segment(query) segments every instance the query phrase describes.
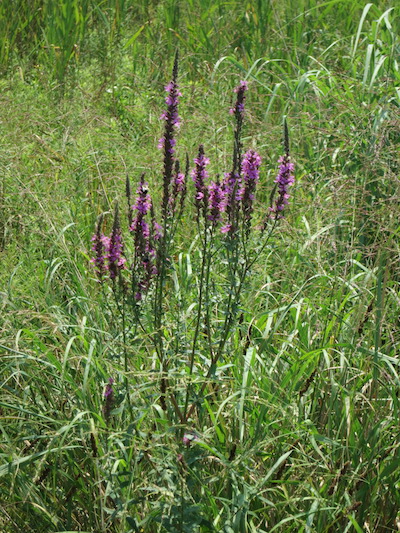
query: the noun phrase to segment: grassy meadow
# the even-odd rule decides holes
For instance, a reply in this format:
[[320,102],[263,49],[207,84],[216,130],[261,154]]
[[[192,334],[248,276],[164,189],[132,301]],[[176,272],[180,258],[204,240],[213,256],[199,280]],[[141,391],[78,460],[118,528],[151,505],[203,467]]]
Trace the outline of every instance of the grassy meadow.
[[[395,0],[140,0],[2,0],[0,7],[0,436],[0,533],[179,533],[221,532],[226,533],[379,533],[400,531],[400,216],[400,7]],[[225,232],[202,209],[191,175],[199,166],[199,144],[209,159],[208,182],[238,171],[245,151],[254,149],[263,159],[251,211],[234,211],[236,188],[222,218],[237,216],[238,229]],[[114,278],[99,283],[92,260],[92,235],[117,232],[123,240],[126,263]],[[137,252],[143,243],[129,226],[141,210],[132,208],[142,173],[152,197],[155,218],[162,227],[143,257]],[[179,114],[182,120],[174,149],[156,148],[164,133],[165,86],[170,79],[178,49]],[[273,219],[269,208],[276,200],[275,180],[285,148],[282,138],[286,120],[295,181],[282,219]],[[179,213],[170,205],[177,200],[165,183],[178,156],[187,186],[185,205]],[[234,106],[240,80],[248,82],[243,123]],[[155,266],[144,282],[143,267]]]

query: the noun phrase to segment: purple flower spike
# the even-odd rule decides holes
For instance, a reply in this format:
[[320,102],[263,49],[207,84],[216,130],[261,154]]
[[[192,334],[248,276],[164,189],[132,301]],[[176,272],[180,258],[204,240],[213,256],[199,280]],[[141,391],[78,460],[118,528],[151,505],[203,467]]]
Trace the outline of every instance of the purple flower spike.
[[142,215],[146,215],[150,210],[152,206],[151,200],[150,196],[148,192],[148,184],[144,180],[144,174],[143,174],[136,192],[137,196],[134,204],[131,210],[136,211]]
[[224,182],[223,180],[222,188],[225,198],[225,209],[227,216],[227,224],[221,228],[221,232],[233,235],[236,233],[237,228],[239,203],[241,199],[242,187],[241,188],[242,181],[241,176],[234,172],[225,173]]
[[174,181],[174,185],[178,193],[183,191],[185,187],[185,176],[183,173],[179,172],[176,176]]
[[115,399],[114,396],[114,392],[113,388],[114,380],[112,377],[110,377],[104,393],[104,398],[103,413],[106,423],[108,423],[112,409],[113,409]]
[[[275,180],[276,185],[271,195],[271,207],[269,208],[270,214],[269,219],[278,220],[284,217],[284,213],[283,212],[288,202],[290,196],[289,189],[294,183],[294,175],[293,177],[294,165],[290,160],[289,145],[289,135],[287,123],[285,118],[284,122],[283,141],[284,151],[285,155],[280,157],[278,161],[280,165],[278,175]],[[272,204],[274,193],[277,188],[278,194],[274,203]],[[267,219],[262,227],[265,229],[267,224]]]
[[208,219],[215,223],[221,220],[223,212],[225,211],[225,206],[226,196],[221,186],[219,181],[211,182],[208,188],[208,195],[209,211]]
[[119,271],[125,268],[126,259],[123,256],[123,245],[121,231],[119,226],[118,207],[116,207],[115,212],[114,220],[114,224],[112,232],[108,242],[107,251],[108,270],[109,270],[111,280],[117,277]]
[[240,115],[242,116],[244,112],[246,95],[245,94],[248,89],[248,85],[247,81],[242,80],[239,84],[234,90],[234,91],[237,95],[237,97],[236,102],[234,107],[230,109],[230,113],[236,115]]
[[104,398],[109,398],[113,393],[113,389],[112,385],[114,384],[114,379],[111,377],[110,377],[104,393]]
[[256,184],[259,178],[259,168],[261,164],[261,158],[258,153],[253,150],[249,150],[244,156],[242,164],[242,171],[245,184],[251,183]]
[[192,170],[191,174],[195,187],[196,191],[195,202],[198,214],[202,210],[205,217],[207,212],[208,204],[208,191],[205,183],[208,177],[208,173],[206,168],[209,163],[209,159],[205,156],[204,149],[202,145],[200,145],[198,155],[194,160],[196,167]]
[[294,183],[294,177],[292,173],[294,170],[294,165],[291,161],[288,153],[279,158],[280,167],[278,175],[275,180],[278,190],[278,196],[273,206],[270,207],[271,217],[276,220],[284,217],[283,211],[288,202],[290,196],[289,189]]
[[171,184],[174,167],[174,158],[176,142],[175,136],[175,130],[179,128],[180,124],[180,118],[178,114],[178,106],[180,93],[177,82],[178,68],[178,55],[176,55],[173,70],[171,82],[166,85],[165,89],[167,93],[165,101],[167,105],[167,109],[162,113],[161,118],[165,123],[164,136],[160,139],[158,147],[163,150],[164,158],[163,183],[162,216],[163,220],[167,219],[169,212],[171,188]]
[[181,120],[178,114],[179,97],[182,96],[175,79],[174,79],[164,87],[167,94],[165,101],[168,107],[166,112],[162,112],[161,119],[171,123],[176,127],[179,128]]
[[259,179],[259,168],[261,164],[261,158],[258,153],[253,150],[249,150],[244,156],[242,163],[242,173],[244,184],[241,193],[242,206],[244,218],[247,227],[246,229],[247,235],[250,230],[251,215],[252,216],[255,189]]
[[[134,263],[132,267],[133,271],[136,289],[135,298],[137,302],[141,301],[144,293],[148,290],[152,279],[156,275],[157,271],[154,263],[156,256],[156,252],[153,245],[154,241],[161,239],[161,227],[157,224],[151,198],[148,191],[147,184],[144,180],[144,175],[143,173],[137,192],[137,197],[135,203],[132,208],[136,214],[131,225],[130,229],[134,237],[135,254]],[[146,216],[150,217],[146,220]]]

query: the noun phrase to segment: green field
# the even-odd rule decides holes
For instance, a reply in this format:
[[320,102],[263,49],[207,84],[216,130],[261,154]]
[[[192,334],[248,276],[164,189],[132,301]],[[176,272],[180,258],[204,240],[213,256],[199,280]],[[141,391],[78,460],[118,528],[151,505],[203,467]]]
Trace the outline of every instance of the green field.
[[[1,0],[0,11],[0,533],[176,533],[298,533],[380,533],[400,531],[400,34],[400,7],[396,1],[308,0]],[[126,268],[110,267],[100,284],[93,264],[92,237],[96,232],[122,235]],[[279,194],[275,181],[285,149],[283,126],[287,124],[295,181],[281,220],[270,211]],[[222,221],[214,221],[206,200],[212,188],[196,189],[191,174],[199,168],[199,144],[209,159],[207,185],[226,187]],[[168,144],[165,92],[178,51],[181,128],[175,128],[176,146]],[[263,158],[255,198],[245,211],[246,172],[241,164],[250,148]],[[139,214],[136,193],[143,172],[155,211],[146,213],[150,238],[129,226]],[[188,185],[186,195],[172,190],[177,158]],[[240,93],[233,91],[244,79],[248,84],[244,111],[231,112]],[[229,193],[229,176],[237,181]],[[158,238],[154,219],[162,226]]]

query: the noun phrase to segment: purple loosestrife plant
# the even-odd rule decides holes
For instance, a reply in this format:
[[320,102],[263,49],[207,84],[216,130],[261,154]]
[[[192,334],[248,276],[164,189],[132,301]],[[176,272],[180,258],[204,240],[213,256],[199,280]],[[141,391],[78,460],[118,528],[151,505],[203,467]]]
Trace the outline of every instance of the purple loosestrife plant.
[[[241,309],[241,297],[248,275],[258,256],[264,249],[289,199],[288,189],[293,183],[293,165],[290,160],[287,126],[285,122],[285,154],[280,160],[280,169],[276,181],[277,197],[269,212],[269,218],[275,219],[270,231],[254,249],[250,238],[256,190],[259,179],[261,156],[254,150],[248,150],[242,157],[242,133],[248,84],[242,80],[235,89],[236,100],[231,110],[235,120],[232,165],[221,181],[217,175],[209,177],[209,160],[201,143],[194,161],[194,168],[190,171],[187,156],[185,172],[181,171],[176,154],[176,132],[180,123],[178,107],[180,93],[177,82],[178,60],[176,55],[171,82],[166,87],[166,111],[160,116],[164,126],[164,133],[159,145],[163,152],[163,191],[160,206],[154,206],[143,174],[140,179],[135,198],[131,199],[130,182],[126,179],[126,195],[129,207],[128,218],[133,244],[133,258],[131,262],[131,294],[112,283],[115,305],[121,317],[125,380],[128,407],[133,421],[133,412],[129,397],[130,340],[136,338],[139,327],[146,337],[147,348],[157,356],[159,405],[171,423],[187,426],[196,407],[201,410],[201,401],[211,380],[217,373],[219,364],[235,346],[233,336]],[[117,209],[110,238],[103,235],[101,217],[92,240],[93,261],[98,279],[126,280],[124,249]],[[198,262],[194,275],[188,253],[186,272],[183,253],[175,248],[175,237],[183,209],[188,185],[188,175],[192,178],[194,193],[194,208],[199,234],[193,241],[191,247],[201,247],[198,254],[192,254]],[[111,378],[104,394],[104,416],[108,421],[114,400],[113,383]],[[182,427],[181,437],[188,447],[190,432]],[[217,285],[222,289],[217,295],[213,292]],[[179,257],[179,266],[175,267],[174,260]],[[185,360],[181,354],[189,354]]]
[[[180,189],[181,195],[181,204],[185,193],[185,186],[179,171],[179,165],[176,166],[175,150],[176,144],[175,134],[180,125],[180,118],[178,112],[178,108],[180,93],[177,81],[178,73],[178,51],[175,56],[171,82],[164,87],[167,93],[165,100],[167,108],[160,117],[164,122],[164,134],[159,143],[159,147],[163,150],[163,192],[161,206],[161,223],[162,231],[157,243],[156,272],[157,276],[153,302],[153,324],[155,332],[155,347],[161,365],[165,365],[164,342],[161,333],[164,311],[164,292],[167,273],[167,268],[170,264],[169,254],[173,236],[172,219],[175,212],[176,198],[170,198],[174,190]],[[167,385],[163,377],[161,384],[162,393],[161,404],[165,403],[165,390]]]

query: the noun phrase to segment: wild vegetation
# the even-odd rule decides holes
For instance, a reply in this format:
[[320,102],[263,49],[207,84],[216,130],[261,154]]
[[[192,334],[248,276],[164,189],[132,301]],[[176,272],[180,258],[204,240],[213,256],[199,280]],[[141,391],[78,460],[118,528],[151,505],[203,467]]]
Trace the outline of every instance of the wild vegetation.
[[400,530],[399,348],[400,260],[399,236],[400,10],[395,1],[305,0],[144,0],[136,3],[125,0],[3,0],[0,4],[0,258],[0,380],[0,532],[148,533],[163,532],[387,532]]

